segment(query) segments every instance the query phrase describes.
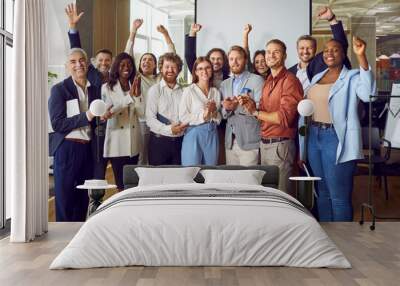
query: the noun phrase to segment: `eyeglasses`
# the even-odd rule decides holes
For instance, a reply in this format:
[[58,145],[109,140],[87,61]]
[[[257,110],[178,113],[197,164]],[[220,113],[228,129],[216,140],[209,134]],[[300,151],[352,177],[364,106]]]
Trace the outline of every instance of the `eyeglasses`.
[[196,67],[196,71],[202,71],[209,70],[213,69],[209,66],[208,66],[204,68],[203,67],[197,68]]

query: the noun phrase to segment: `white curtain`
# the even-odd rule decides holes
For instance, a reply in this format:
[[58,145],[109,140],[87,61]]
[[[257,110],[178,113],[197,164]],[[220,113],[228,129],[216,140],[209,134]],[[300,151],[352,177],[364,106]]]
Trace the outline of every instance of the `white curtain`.
[[47,48],[46,13],[45,0],[16,0],[15,4],[14,33],[14,65],[12,94],[7,96],[6,101],[6,187],[11,189],[11,233],[10,242],[28,242],[48,231],[48,171],[47,84],[47,63],[48,53]]

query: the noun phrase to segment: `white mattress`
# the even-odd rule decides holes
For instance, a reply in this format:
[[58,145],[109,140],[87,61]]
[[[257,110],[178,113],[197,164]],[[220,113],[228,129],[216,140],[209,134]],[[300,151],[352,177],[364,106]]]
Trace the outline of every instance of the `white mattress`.
[[[293,198],[275,189],[258,186],[223,184],[184,184],[133,188],[120,193],[110,198],[101,205],[98,213],[89,218],[72,240],[51,264],[49,269],[105,267],[136,265],[155,266],[278,266],[351,268],[350,264],[342,253],[330,239],[313,217],[293,203],[300,204]],[[193,197],[187,196],[167,198],[146,198],[121,200],[124,196],[137,195],[137,192],[179,190],[207,192],[207,189],[217,189],[218,191],[261,190],[275,199],[230,196],[224,197]]]

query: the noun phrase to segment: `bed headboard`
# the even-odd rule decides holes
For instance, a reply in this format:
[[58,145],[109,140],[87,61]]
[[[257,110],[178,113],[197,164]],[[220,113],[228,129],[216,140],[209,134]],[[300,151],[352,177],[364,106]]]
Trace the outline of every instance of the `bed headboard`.
[[[278,188],[279,178],[279,170],[277,166],[263,166],[259,165],[244,167],[246,166],[228,165],[210,166],[200,165],[199,167],[202,169],[211,169],[234,170],[248,170],[250,169],[263,170],[266,172],[262,180],[262,185],[267,187]],[[153,167],[162,168],[179,168],[183,166],[179,165],[165,165],[159,166],[137,165],[125,165],[123,171],[123,177],[124,189],[135,187],[138,185],[139,178],[135,170],[136,167],[142,167],[155,168]],[[193,179],[198,183],[204,183],[204,179],[200,173]]]

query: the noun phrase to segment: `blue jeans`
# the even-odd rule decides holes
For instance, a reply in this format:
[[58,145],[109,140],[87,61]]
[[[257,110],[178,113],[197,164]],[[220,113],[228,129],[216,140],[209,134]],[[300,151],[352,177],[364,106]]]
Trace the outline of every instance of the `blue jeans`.
[[350,161],[336,164],[336,155],[338,143],[338,139],[334,128],[324,128],[312,126],[309,129],[308,141],[307,145],[308,159],[310,165],[314,176],[321,177],[322,180],[317,182],[316,189],[318,195],[317,202],[318,212],[320,221],[353,221],[352,195],[353,185],[353,176],[356,165],[355,161]]
[[181,152],[182,164],[183,166],[198,165],[217,165],[218,161],[219,142],[217,130],[216,123],[212,122],[189,127],[185,132],[183,140]]

